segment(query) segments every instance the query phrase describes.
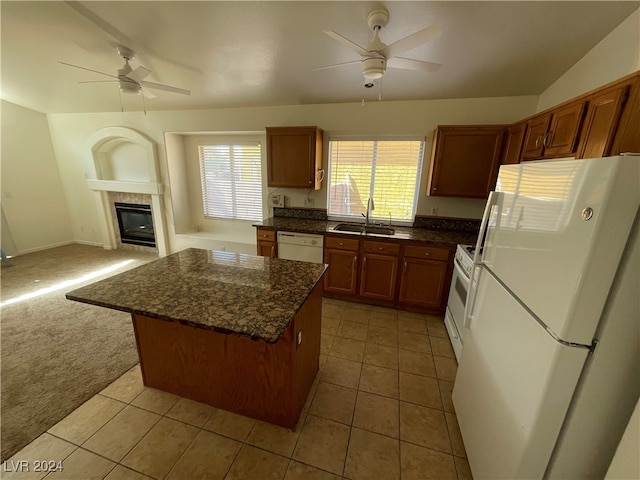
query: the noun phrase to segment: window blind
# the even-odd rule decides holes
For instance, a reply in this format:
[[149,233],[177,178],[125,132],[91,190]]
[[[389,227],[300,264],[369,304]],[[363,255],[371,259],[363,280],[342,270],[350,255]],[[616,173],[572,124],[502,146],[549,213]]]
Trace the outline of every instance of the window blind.
[[262,214],[261,148],[259,142],[252,143],[211,145],[199,146],[200,165],[204,214],[208,218],[219,218],[245,220],[262,220]]
[[330,173],[328,195],[328,214],[333,216],[348,217],[361,217],[361,214],[366,214],[368,198],[373,197],[375,208],[371,215],[376,219],[410,221],[414,218],[417,201],[417,190],[424,152],[424,141],[390,140],[381,141],[375,140],[349,141],[330,141],[329,150]]

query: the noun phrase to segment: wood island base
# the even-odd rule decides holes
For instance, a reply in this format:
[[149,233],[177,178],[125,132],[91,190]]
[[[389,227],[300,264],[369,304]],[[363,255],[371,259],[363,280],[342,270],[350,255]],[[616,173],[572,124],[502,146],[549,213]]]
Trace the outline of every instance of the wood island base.
[[318,282],[276,344],[233,334],[227,334],[182,324],[177,320],[169,321],[132,313],[133,323],[144,385],[165,391],[219,408],[291,429],[295,427],[319,368],[322,296],[322,282]]

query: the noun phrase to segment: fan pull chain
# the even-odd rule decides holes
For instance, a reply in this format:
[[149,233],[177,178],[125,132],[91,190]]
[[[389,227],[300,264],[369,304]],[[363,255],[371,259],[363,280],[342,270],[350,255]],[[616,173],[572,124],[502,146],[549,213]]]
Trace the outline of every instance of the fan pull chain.
[[119,98],[121,107],[121,112],[124,112],[122,100],[122,96],[120,88],[118,87]]
[[142,102],[143,106],[144,114],[147,115],[145,99],[145,97],[141,90],[140,95],[142,98]]

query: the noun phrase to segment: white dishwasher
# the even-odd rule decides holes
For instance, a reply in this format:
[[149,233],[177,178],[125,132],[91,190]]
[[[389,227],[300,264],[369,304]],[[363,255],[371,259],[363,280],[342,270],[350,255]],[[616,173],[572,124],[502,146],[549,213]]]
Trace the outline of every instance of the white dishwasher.
[[278,258],[318,263],[323,263],[323,235],[317,235],[300,233],[286,232],[282,231],[277,233],[278,253]]

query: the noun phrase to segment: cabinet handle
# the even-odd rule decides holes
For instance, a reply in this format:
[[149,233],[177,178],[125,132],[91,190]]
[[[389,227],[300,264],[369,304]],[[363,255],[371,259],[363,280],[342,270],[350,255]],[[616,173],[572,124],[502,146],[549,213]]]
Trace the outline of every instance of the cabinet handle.
[[548,139],[549,140],[549,144],[552,137],[553,131],[549,131],[544,137],[543,142],[543,146],[546,148],[550,147],[549,146],[547,143]]
[[270,256],[273,258],[275,258],[275,245],[271,247],[271,252]]
[[539,147],[540,139],[541,138],[539,135],[537,138],[536,136],[535,147],[537,148]]
[[363,270],[365,270],[366,272],[367,259],[366,255],[363,260]]
[[382,251],[383,249],[383,247],[379,247],[379,251]]
[[407,261],[404,261],[403,266],[403,271],[402,275],[405,276],[406,274],[406,270],[408,265]]
[[339,243],[340,246],[344,246],[344,243],[342,242]]
[[424,254],[425,256],[429,256],[430,255],[429,252],[425,252]]

